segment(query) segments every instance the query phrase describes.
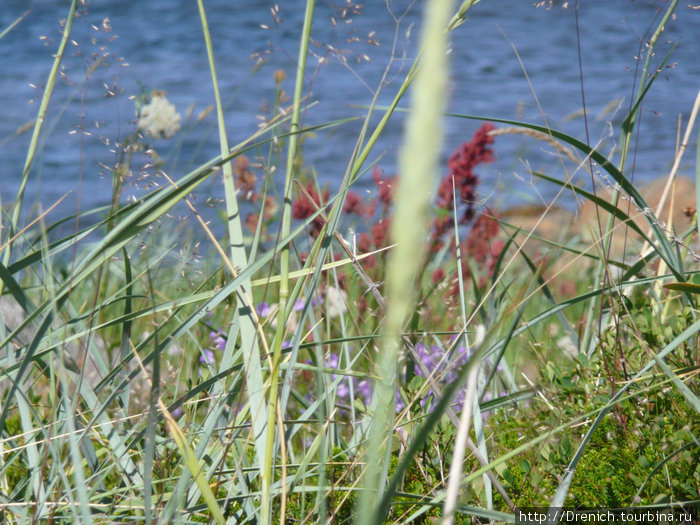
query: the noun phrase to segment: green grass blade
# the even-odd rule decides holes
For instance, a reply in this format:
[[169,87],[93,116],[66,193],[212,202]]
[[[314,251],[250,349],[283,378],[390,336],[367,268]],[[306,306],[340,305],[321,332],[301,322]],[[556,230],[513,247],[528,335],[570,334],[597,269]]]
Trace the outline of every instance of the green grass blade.
[[596,206],[613,215],[619,220],[642,237],[643,239],[651,244],[651,240],[646,235],[628,215],[622,210],[593,193],[581,188],[575,187],[568,181],[561,181],[540,172],[532,171],[530,173],[535,176],[551,183],[567,189],[579,196],[583,197],[595,204]]
[[[23,200],[41,131],[45,120],[49,104],[59,72],[60,67],[70,35],[73,21],[75,17],[78,1],[72,0],[62,33],[62,37],[49,74],[39,108],[23,169],[15,204],[13,210],[8,238],[12,237],[16,231],[19,221]],[[5,266],[10,261],[11,247],[8,243],[5,249],[3,259]]]
[[[264,470],[265,446],[265,430],[267,409],[264,397],[264,389],[257,335],[256,319],[254,318],[255,304],[246,304],[247,298],[252,298],[250,279],[243,279],[238,297],[238,315],[241,344],[244,349],[243,358],[245,363],[246,379],[254,434],[256,442],[255,451],[259,469]],[[233,175],[232,162],[226,162],[223,166],[223,172],[230,255],[232,261],[241,267],[247,266],[248,260],[244,244],[241,221]],[[223,158],[229,154],[229,149],[224,116],[219,89],[210,32],[202,0],[197,0],[211,73],[215,99],[221,154]],[[213,395],[220,393],[217,388]],[[294,134],[290,140],[298,136]]]
[[700,294],[700,284],[698,284],[687,282],[680,283],[668,283],[663,285],[664,288],[671,290],[697,294]]
[[658,40],[672,16],[678,4],[678,0],[672,0],[669,4],[660,22],[651,37],[646,44],[645,52],[646,56],[642,71],[641,80],[634,105],[628,116],[626,117],[622,127],[621,152],[619,167],[620,171],[624,170],[626,160],[633,134],[634,125],[639,107],[656,75],[652,75],[648,82],[647,79],[651,62]]
[[[289,295],[289,244],[280,244],[279,248],[281,278],[279,288],[279,317],[272,350],[272,368],[270,372],[269,392],[264,463],[261,470],[262,482],[261,525],[268,525],[272,519],[272,503],[273,459],[275,448],[277,411],[279,399],[279,381],[278,374],[284,330],[286,325],[286,316],[291,310],[288,305]],[[305,75],[315,4],[315,0],[307,0],[305,10],[303,25],[301,31],[296,73],[291,124],[291,134],[287,147],[287,153],[280,237],[288,237],[291,226],[292,187],[297,169],[298,144],[300,123],[301,107]]]
[[699,216],[697,210],[700,210],[700,125],[698,128],[696,146],[696,157],[695,170],[696,204],[696,225],[700,235],[700,220],[697,220]]
[[30,300],[26,295],[22,287],[14,278],[8,269],[0,262],[0,280],[10,293],[18,304],[25,312],[29,312],[35,308]]
[[178,449],[184,460],[186,466],[190,474],[194,479],[214,520],[218,525],[222,525],[226,523],[218,503],[210,486],[208,481],[204,475],[204,465],[200,463],[186,437],[172,416],[163,404],[160,408],[164,411],[166,421],[168,428],[174,439]]
[[91,525],[92,521],[90,510],[89,499],[87,492],[87,486],[79,444],[79,438],[76,429],[74,417],[74,410],[67,398],[63,398],[67,415],[67,427],[69,434],[68,439],[74,479],[74,486],[79,504],[78,513],[75,517],[80,516],[79,522]]
[[452,3],[448,0],[434,0],[426,4],[422,40],[424,52],[414,83],[412,98],[412,110],[407,120],[403,145],[399,157],[399,179],[391,230],[393,240],[398,244],[390,256],[387,268],[387,293],[390,300],[383,329],[385,337],[376,368],[378,378],[372,396],[373,415],[366,452],[367,465],[362,481],[365,490],[359,495],[357,524],[380,522],[382,514],[377,505],[383,495],[394,424],[395,390],[398,377],[399,337],[414,297],[415,287],[413,283],[422,260],[428,224],[428,214],[434,174],[437,170],[438,158],[442,144],[442,118],[448,76],[446,28]]
[[0,39],[4,38],[4,36],[8,33],[27,16],[31,11],[32,10],[27,10],[21,15],[6,27],[1,33],[0,31]]
[[[122,254],[124,262],[125,277],[127,285],[125,293],[123,316],[125,320],[122,324],[120,352],[120,356],[122,361],[126,360],[130,352],[130,345],[132,322],[131,316],[132,312],[132,300],[133,284],[130,258],[126,248],[122,248]],[[129,403],[129,389],[124,389],[121,398],[123,407],[128,409]],[[126,375],[126,370],[122,369],[122,380]]]

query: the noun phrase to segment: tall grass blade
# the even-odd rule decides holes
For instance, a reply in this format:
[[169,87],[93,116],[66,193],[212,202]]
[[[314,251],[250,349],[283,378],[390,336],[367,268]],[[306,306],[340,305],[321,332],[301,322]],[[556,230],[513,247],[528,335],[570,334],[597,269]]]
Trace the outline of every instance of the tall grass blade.
[[[265,431],[267,408],[265,403],[263,379],[260,361],[260,351],[258,346],[256,321],[254,317],[255,305],[247,304],[247,299],[252,297],[249,278],[242,281],[237,303],[237,319],[241,326],[232,326],[228,339],[240,332],[245,370],[252,430],[256,444],[255,452],[261,474],[264,468],[265,448]],[[247,266],[248,260],[245,248],[240,215],[231,162],[226,162],[223,166],[225,197],[231,261],[243,268]],[[221,156],[226,157],[229,153],[229,149],[224,116],[218,84],[212,44],[207,19],[202,0],[197,0],[212,78],[219,132]],[[223,392],[223,383],[216,383],[213,396]]]
[[641,103],[656,75],[654,75],[647,81],[651,62],[658,40],[672,16],[678,4],[678,0],[672,0],[669,4],[661,20],[648,42],[645,42],[646,46],[645,51],[646,55],[642,71],[641,80],[633,106],[622,127],[620,145],[621,143],[620,160],[617,168],[623,173],[626,164],[626,160],[631,142],[637,113]]
[[[20,183],[13,210],[8,238],[12,237],[18,226],[23,200],[40,135],[45,121],[49,103],[54,89],[60,66],[68,42],[76,12],[78,1],[72,0],[65,22],[60,43],[53,62],[39,107],[21,177]],[[3,263],[8,266],[11,254],[11,245],[9,244],[4,248]],[[3,288],[0,284],[0,293]]]
[[442,143],[442,119],[448,75],[446,26],[449,21],[451,0],[432,0],[426,4],[422,37],[423,56],[414,83],[412,94],[412,110],[407,120],[404,140],[399,159],[399,180],[391,231],[397,246],[390,255],[387,267],[387,292],[390,300],[383,330],[385,335],[376,368],[377,379],[372,398],[371,408],[373,412],[366,451],[366,467],[362,480],[364,491],[360,494],[357,523],[374,523],[379,521],[377,504],[383,494],[393,431],[400,337],[411,304],[414,298],[414,282],[425,247],[431,191]]
[[695,177],[696,199],[696,213],[695,220],[699,235],[700,233],[700,220],[698,220],[699,215],[697,210],[700,210],[700,125],[697,132],[696,150],[695,169]]
[[[127,285],[125,292],[124,310],[123,317],[125,320],[122,325],[120,356],[122,361],[127,361],[130,349],[132,321],[131,315],[132,313],[132,299],[133,287],[131,263],[127,250],[123,247],[122,252],[124,263],[125,278]],[[121,397],[122,405],[125,409],[129,407],[129,389],[124,389]],[[122,369],[121,379],[124,380],[126,376],[126,370]],[[152,308],[150,311],[153,312]]]
[[[450,467],[442,520],[442,525],[451,525],[454,521],[454,515],[456,511],[462,474],[462,464],[467,445],[473,415],[475,427],[481,416],[476,394],[480,373],[480,361],[473,357],[467,377],[467,392],[465,397],[459,426],[456,434],[455,449]],[[490,482],[486,476],[484,480],[489,509],[492,505],[490,490]],[[480,452],[487,458],[482,432],[482,439],[479,445]],[[478,438],[479,430],[475,428]]]
[[[156,434],[158,422],[158,402],[160,395],[160,353],[155,352],[154,362],[152,368],[152,375],[150,381],[150,388],[145,433],[145,443],[143,455],[144,507],[145,523],[149,525],[152,521],[153,473],[153,469],[156,451]],[[122,342],[122,361],[127,357],[131,342],[128,335]],[[151,298],[151,302],[155,302],[153,295],[153,285],[151,281],[151,276],[149,270],[148,281]],[[154,347],[158,347],[159,326],[155,326],[154,335]],[[130,265],[126,264],[127,271],[126,276],[128,280],[131,276]],[[125,310],[130,307],[130,300],[126,301]],[[130,285],[126,293],[130,293],[131,282],[127,281]],[[128,393],[129,389],[125,387],[124,392]],[[127,260],[126,253],[124,250],[125,260]],[[128,408],[128,401],[124,406]],[[129,324],[125,323],[125,327]]]
[[629,179],[603,155],[583,142],[565,133],[552,129],[528,123],[503,119],[457,114],[449,114],[455,117],[504,123],[523,127],[549,134],[553,137],[562,140],[588,156],[612,177],[617,186],[629,196],[632,203],[638,210],[643,212],[644,217],[654,233],[656,243],[652,245],[679,280],[686,281],[682,263],[675,250],[673,250],[665,232],[661,226],[660,222],[655,216],[643,197]]
[[215,522],[219,525],[225,524],[226,522],[215,496],[204,474],[204,465],[199,461],[182,431],[173,417],[168,411],[164,404],[160,400],[160,407],[164,414],[168,429],[172,435],[179,451],[183,458],[190,475],[193,477]]
[[0,281],[4,287],[6,287],[19,306],[27,313],[28,313],[35,308],[30,299],[26,295],[22,287],[14,278],[8,269],[0,261]]
[[[69,433],[68,441],[72,463],[72,474],[74,477],[74,485],[79,505],[79,511],[75,517],[77,521],[87,524],[92,523],[87,485],[84,471],[82,457],[80,453],[79,441],[74,418],[74,410],[66,396],[64,400],[67,418],[67,429]],[[37,499],[40,497],[37,493]]]
[[[279,381],[278,374],[284,330],[286,326],[286,316],[292,311],[288,306],[289,294],[289,244],[279,245],[280,253],[279,318],[272,351],[272,365],[269,378],[269,392],[264,463],[261,471],[262,483],[261,524],[266,525],[272,521],[272,498],[273,458],[275,449],[276,421],[279,397]],[[293,107],[290,128],[291,133],[287,147],[287,152],[281,229],[280,236],[283,238],[288,236],[291,226],[291,210],[292,188],[295,175],[300,124],[300,116],[305,74],[315,2],[314,0],[307,0],[305,10],[303,26],[301,31],[293,100]]]
[[21,15],[11,23],[1,32],[0,33],[0,39],[1,39],[22,21],[31,11],[32,10],[27,10]]

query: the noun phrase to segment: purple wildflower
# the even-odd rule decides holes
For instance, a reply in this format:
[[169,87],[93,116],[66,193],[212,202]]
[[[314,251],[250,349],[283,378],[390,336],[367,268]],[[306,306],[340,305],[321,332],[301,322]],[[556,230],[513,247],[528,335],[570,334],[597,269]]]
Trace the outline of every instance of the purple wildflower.
[[200,363],[205,364],[211,365],[215,363],[214,355],[213,351],[212,351],[208,349],[204,349],[199,359]]
[[371,401],[372,395],[372,385],[370,380],[365,379],[357,382],[355,386],[355,390],[364,400],[365,405],[369,405]]
[[272,310],[266,301],[261,303],[256,306],[256,312],[260,318],[265,318],[269,316]]
[[[358,380],[353,378],[353,384],[356,397],[361,398],[366,406],[371,405],[372,395],[372,383],[369,379]],[[403,410],[406,406],[406,405],[398,389],[396,392],[396,411],[397,413]]]
[[[467,347],[463,346],[457,347],[452,355],[452,359],[448,358],[440,347],[435,345],[429,348],[421,344],[417,344],[416,347],[421,361],[434,380],[439,381],[444,384],[448,384],[457,380],[459,369],[465,365],[471,356],[471,352]],[[432,410],[436,403],[436,397],[435,393],[432,389],[428,389],[427,393],[420,401],[420,405],[423,409]],[[464,391],[460,391],[453,403],[459,411],[464,400]],[[413,367],[416,375],[427,379],[417,364]]]
[[295,302],[294,301],[293,310],[295,312],[302,311],[304,308],[306,304],[304,299],[302,298],[297,298]]
[[472,352],[464,346],[461,346],[456,349],[456,365],[462,366],[467,363],[467,362],[471,356]]
[[[345,377],[340,380],[336,389],[336,395],[340,398],[344,400],[348,398],[350,391],[348,380],[349,379]],[[334,353],[330,353],[326,361],[326,366],[331,369],[338,369],[340,365],[340,359],[338,355]],[[332,374],[330,378],[334,381],[338,378],[337,374]]]
[[313,308],[317,307],[324,303],[323,297],[319,296],[314,296],[312,299],[312,300],[311,304]]
[[[416,346],[421,361],[425,366],[429,374],[436,376],[444,367],[446,363],[442,360],[443,354],[440,348],[436,346],[432,346],[429,350],[425,345],[419,343]],[[423,374],[417,364],[414,367],[415,374],[423,377]]]
[[402,397],[399,389],[397,389],[396,392],[396,406],[395,410],[397,414],[398,413],[402,411],[406,406],[406,405]]
[[336,390],[336,394],[339,398],[344,399],[348,398],[350,391],[349,386],[347,380],[347,378],[343,378],[339,383]]
[[222,332],[215,332],[211,331],[209,335],[210,340],[213,342],[217,349],[223,351],[226,346],[226,340],[224,337]]
[[459,390],[457,394],[453,400],[453,405],[454,407],[457,412],[461,412],[465,398],[466,394],[466,390],[467,389],[463,388]]
[[339,367],[339,362],[340,360],[337,354],[331,353],[330,353],[328,358],[327,361],[327,365],[329,368],[336,369]]

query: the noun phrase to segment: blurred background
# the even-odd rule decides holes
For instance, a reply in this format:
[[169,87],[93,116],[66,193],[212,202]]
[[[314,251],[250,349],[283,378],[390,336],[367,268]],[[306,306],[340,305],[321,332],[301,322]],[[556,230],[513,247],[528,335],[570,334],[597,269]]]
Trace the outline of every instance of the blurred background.
[[[178,177],[219,154],[215,114],[202,114],[214,101],[197,4],[191,0],[154,0],[150,1],[88,2],[75,22],[62,72],[53,96],[25,202],[48,206],[71,191],[59,208],[64,214],[108,203],[111,196],[111,169],[117,160],[115,145],[134,132],[136,117],[133,96],[163,89],[182,115],[183,130],[169,140],[150,140],[170,177]],[[586,141],[582,96],[584,87],[590,141],[616,161],[619,126],[639,85],[646,41],[662,17],[667,1],[589,0],[579,6],[580,65],[574,2],[536,7],[533,1],[513,0],[483,1],[472,8],[467,22],[452,33],[451,112],[546,123]],[[364,115],[384,72],[388,73],[378,102],[386,105],[398,89],[416,53],[421,3],[407,0],[387,1],[372,0],[359,5],[346,1],[320,2],[316,9],[306,87],[314,106],[304,113],[305,126]],[[304,3],[250,1],[206,0],[231,146],[253,134],[275,101],[275,72],[281,69],[288,75],[281,85],[291,97]],[[4,101],[0,121],[0,190],[4,205],[15,197],[43,87],[60,40],[60,22],[67,14],[67,2],[3,0],[0,12],[0,31],[27,14],[0,42],[0,100]],[[626,174],[641,183],[668,173],[676,148],[680,116],[683,132],[700,84],[700,10],[683,2],[668,25],[652,63],[656,66],[676,46],[645,101]],[[554,186],[533,183],[528,167],[563,177],[562,167],[549,146],[520,137],[504,136],[495,141],[496,163],[480,167],[481,197],[497,208],[519,203],[541,203],[554,196]],[[358,120],[307,137],[304,142],[305,165],[314,169],[321,183],[335,190],[347,166],[362,121]],[[371,157],[389,175],[394,174],[403,116],[397,113]],[[479,121],[449,118],[444,159],[479,127]],[[124,196],[135,195],[150,187],[148,168],[140,173],[136,162]],[[221,195],[220,182],[214,178],[200,190],[205,198]],[[679,172],[692,174],[694,154],[687,154]],[[367,173],[358,183],[359,190],[374,187]]]

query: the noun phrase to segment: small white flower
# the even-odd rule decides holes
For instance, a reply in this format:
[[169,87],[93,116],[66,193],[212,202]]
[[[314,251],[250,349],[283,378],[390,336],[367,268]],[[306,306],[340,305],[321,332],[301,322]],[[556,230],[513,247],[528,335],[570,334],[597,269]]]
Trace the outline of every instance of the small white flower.
[[153,91],[150,102],[142,107],[138,123],[138,128],[151,137],[155,139],[170,138],[180,129],[181,115],[176,110],[175,106],[167,100],[163,91]]
[[486,327],[482,324],[476,325],[474,340],[472,344],[473,349],[477,349],[483,343],[486,337]]
[[347,311],[347,293],[342,290],[328,285],[326,292],[327,315],[331,318],[334,318]]

